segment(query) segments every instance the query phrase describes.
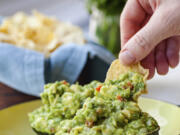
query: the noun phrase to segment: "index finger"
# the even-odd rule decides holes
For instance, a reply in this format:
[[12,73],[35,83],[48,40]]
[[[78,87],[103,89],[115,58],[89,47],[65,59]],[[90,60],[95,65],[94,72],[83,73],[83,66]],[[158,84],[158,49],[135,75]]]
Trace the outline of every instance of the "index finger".
[[120,23],[121,29],[121,43],[122,47],[136,32],[141,28],[141,26],[146,18],[146,13],[145,11],[138,1],[139,0],[128,0],[124,9],[121,15]]

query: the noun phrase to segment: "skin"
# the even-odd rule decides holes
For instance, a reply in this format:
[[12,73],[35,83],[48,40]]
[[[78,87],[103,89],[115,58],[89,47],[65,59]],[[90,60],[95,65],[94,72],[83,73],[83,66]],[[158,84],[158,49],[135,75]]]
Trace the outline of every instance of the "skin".
[[150,71],[149,80],[154,76],[155,70],[161,75],[167,74],[169,67],[173,68],[177,66],[179,62],[180,40],[180,0],[128,0],[126,5],[122,13],[120,22],[121,28],[121,39],[122,49],[120,53],[119,57],[124,64],[129,65],[141,61],[141,64]]

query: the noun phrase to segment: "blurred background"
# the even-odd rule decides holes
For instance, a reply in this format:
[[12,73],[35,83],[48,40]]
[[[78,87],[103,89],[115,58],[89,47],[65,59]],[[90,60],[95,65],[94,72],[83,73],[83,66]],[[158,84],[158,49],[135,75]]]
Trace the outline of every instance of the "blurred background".
[[[85,7],[84,0],[55,0],[51,1],[47,0],[26,0],[28,1],[22,0],[0,0],[0,16],[6,17],[7,16],[11,16],[15,14],[17,12],[22,11],[27,13],[31,13],[32,10],[37,10],[40,12],[50,16],[53,16],[60,20],[70,22],[81,27],[86,35],[88,35],[89,15]],[[1,83],[0,86],[0,109],[7,107],[11,105],[31,100],[36,99],[38,98],[31,96],[27,95],[17,91]]]
[[81,27],[82,27],[85,32],[88,32],[89,17],[88,12],[84,3],[85,0],[55,0],[51,1],[47,0],[26,0],[28,1],[20,0],[1,0],[0,3],[0,15],[5,16],[10,16],[19,11],[23,11],[27,13],[31,13],[32,10],[38,10],[38,11],[47,15],[54,16],[58,18],[60,20],[70,22]]
[[[0,16],[10,16],[19,11],[23,11],[29,13],[34,9],[38,11],[47,15],[54,16],[62,21],[70,22],[81,27],[83,30],[85,36],[98,43],[103,45],[111,52],[112,52],[116,57],[120,49],[120,43],[119,36],[120,38],[119,27],[119,16],[114,12],[110,15],[106,15],[106,11],[103,10],[101,11],[97,8],[91,5],[92,9],[87,9],[87,7],[84,0],[52,0],[54,1],[45,0],[0,0]],[[169,102],[180,106],[180,82],[179,84],[180,76],[180,65],[176,69],[170,70],[167,76],[162,76],[156,75],[152,80],[148,81],[149,94],[144,96]],[[0,86],[0,104],[1,108],[11,105],[14,101],[20,102],[35,99],[35,97],[28,96],[17,92],[15,94],[14,90],[2,84]],[[124,3],[123,1],[121,8],[123,7]],[[6,102],[7,98],[11,98]],[[119,9],[118,12],[119,12],[123,9]],[[91,14],[90,16],[89,11]]]

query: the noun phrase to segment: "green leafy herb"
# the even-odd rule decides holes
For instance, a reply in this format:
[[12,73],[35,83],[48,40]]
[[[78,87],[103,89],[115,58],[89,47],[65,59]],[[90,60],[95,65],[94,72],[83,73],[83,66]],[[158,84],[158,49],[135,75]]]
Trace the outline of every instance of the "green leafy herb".
[[87,0],[87,7],[90,13],[92,12],[93,8],[94,7],[103,12],[104,14],[109,15],[115,15],[120,14],[127,0]]

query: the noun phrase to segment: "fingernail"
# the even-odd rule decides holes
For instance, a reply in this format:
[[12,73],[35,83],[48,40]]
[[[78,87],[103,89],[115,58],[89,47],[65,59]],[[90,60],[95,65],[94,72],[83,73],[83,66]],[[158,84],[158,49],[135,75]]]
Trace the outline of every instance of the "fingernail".
[[127,50],[123,51],[122,51],[119,56],[119,59],[121,59],[123,63],[127,65],[131,64],[136,61],[136,59],[133,55],[132,53]]

